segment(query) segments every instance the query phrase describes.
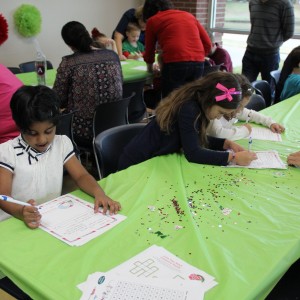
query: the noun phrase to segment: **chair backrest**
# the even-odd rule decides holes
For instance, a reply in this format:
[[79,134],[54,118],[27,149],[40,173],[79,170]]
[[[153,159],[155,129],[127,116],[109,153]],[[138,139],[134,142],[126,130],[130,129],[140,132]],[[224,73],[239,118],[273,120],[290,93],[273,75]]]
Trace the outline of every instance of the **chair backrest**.
[[116,101],[99,104],[95,109],[93,120],[93,137],[95,138],[98,134],[107,129],[117,126],[128,124],[128,107],[131,100],[135,95],[133,92],[131,95],[125,98]]
[[265,108],[266,108],[266,104],[264,99],[261,95],[255,94],[253,94],[250,98],[250,99],[249,103],[245,106],[246,108],[251,109],[257,111],[259,111]]
[[279,80],[280,76],[281,70],[273,70],[275,71],[271,71],[270,74],[272,79],[274,79],[275,84],[277,84]]
[[78,158],[79,156],[79,150],[77,145],[74,140],[73,133],[73,122],[74,112],[69,112],[71,113],[61,114],[61,115],[58,123],[56,127],[56,134],[59,135],[65,135],[69,137],[73,144],[75,153]]
[[258,80],[254,81],[250,84],[254,87],[256,94],[257,94],[261,95],[264,99],[267,107],[272,105],[273,104],[273,100],[272,93],[270,85],[267,81],[263,80]]
[[282,70],[275,70],[270,72],[271,77],[270,84],[273,99],[275,99],[276,87],[280,77],[281,71]]
[[14,74],[20,74],[21,72],[20,68],[18,67],[8,67],[9,70]]
[[144,100],[144,86],[146,81],[147,80],[143,79],[136,81],[123,83],[123,98],[125,98],[132,94],[134,91],[135,95],[133,98],[132,98],[128,107],[128,119],[129,123],[136,123],[141,121],[144,117],[146,113],[146,106]]
[[95,139],[94,147],[95,155],[98,162],[98,166],[99,178],[105,177],[112,173],[116,172],[118,168],[118,160],[125,146],[143,129],[146,124],[144,123],[138,123],[134,124],[129,124],[115,127],[104,131],[98,135]]
[[[34,72],[35,70],[35,61],[28,61],[30,62],[26,62],[19,64],[19,69],[20,67],[21,72],[25,73],[28,72]],[[46,63],[47,61],[47,69],[50,70],[48,69],[53,69],[53,66],[51,62],[47,60]]]

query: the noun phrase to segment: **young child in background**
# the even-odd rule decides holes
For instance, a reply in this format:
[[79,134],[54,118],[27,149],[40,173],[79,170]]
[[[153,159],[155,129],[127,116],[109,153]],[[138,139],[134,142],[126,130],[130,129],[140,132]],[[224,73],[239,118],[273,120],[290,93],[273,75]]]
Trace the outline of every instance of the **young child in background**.
[[[176,89],[160,102],[156,110],[156,118],[149,122],[145,127],[124,149],[119,161],[119,170],[124,169],[130,166],[147,160],[154,157],[174,153],[183,152],[188,161],[201,164],[220,165],[226,165],[233,161],[239,165],[249,165],[251,161],[257,158],[254,152],[247,151],[242,147],[230,140],[208,137],[206,132],[209,121],[220,117],[225,114],[229,114],[236,110],[242,100],[240,83],[233,74],[226,72],[213,72],[199,79],[184,85],[180,88]],[[225,151],[229,149],[233,151]]]
[[144,51],[145,50],[144,45],[139,41],[140,33],[141,35],[141,30],[139,26],[137,24],[133,23],[129,23],[127,27],[126,34],[127,39],[124,40],[122,44],[122,48],[123,54],[127,59],[140,59],[143,57]]
[[94,41],[93,46],[99,48],[105,48],[111,50],[112,50],[118,54],[116,44],[114,40],[109,38],[103,33],[100,32],[97,28],[93,28],[91,32],[92,37],[93,41]]
[[216,65],[221,65],[220,68],[221,71],[233,72],[233,67],[231,58],[229,52],[223,48],[217,43],[215,42],[215,38],[212,32],[208,32],[209,35],[212,42],[212,45],[210,53],[208,55],[209,60],[210,58],[210,63],[212,63],[212,62]]
[[280,96],[280,100],[284,100],[295,95],[300,93],[300,50],[296,51],[294,51],[291,57],[291,61],[290,63],[292,68],[292,72],[291,73],[287,78],[284,84],[283,89]]
[[39,227],[41,216],[35,206],[61,195],[64,167],[80,189],[94,197],[94,207],[95,213],[99,211],[99,207],[103,205],[103,214],[110,208],[110,213],[117,213],[120,208],[120,204],[107,197],[95,180],[86,170],[76,158],[71,140],[65,135],[55,135],[56,127],[60,117],[60,101],[56,93],[51,89],[45,86],[23,86],[14,93],[11,102],[12,117],[22,133],[14,139],[0,145],[0,195],[7,195],[24,202],[29,202],[31,206],[24,206],[0,200],[0,220],[10,217],[5,212],[24,221],[27,226],[33,229]]
[[[250,110],[245,107],[250,101],[253,90],[252,86],[248,80],[245,76],[239,74],[235,74],[240,83],[242,92],[242,100],[238,107],[231,115],[227,115],[217,119],[211,121],[208,127],[207,134],[214,137],[230,139],[231,140],[237,140],[248,137],[252,130],[251,126],[248,122],[251,122],[263,125],[270,128],[274,132],[282,133],[284,131],[284,127],[282,125],[278,124],[271,118],[253,110]],[[234,123],[238,120],[247,122],[243,126],[235,126]]]

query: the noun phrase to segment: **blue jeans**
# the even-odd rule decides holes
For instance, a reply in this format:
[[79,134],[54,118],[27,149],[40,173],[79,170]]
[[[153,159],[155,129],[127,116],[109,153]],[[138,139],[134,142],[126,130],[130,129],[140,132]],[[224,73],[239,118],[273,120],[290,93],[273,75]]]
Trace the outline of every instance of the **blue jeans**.
[[258,74],[261,73],[261,76],[262,80],[267,80],[270,84],[271,80],[270,72],[279,68],[279,64],[280,58],[279,52],[278,52],[274,54],[259,54],[251,52],[247,50],[246,49],[244,56],[242,60],[242,74],[246,76],[249,80],[251,82],[257,80]]
[[204,66],[204,62],[177,62],[173,63],[167,63],[163,64],[161,81],[162,89],[162,97],[166,97],[170,92],[186,83],[190,82],[201,77],[203,73]]

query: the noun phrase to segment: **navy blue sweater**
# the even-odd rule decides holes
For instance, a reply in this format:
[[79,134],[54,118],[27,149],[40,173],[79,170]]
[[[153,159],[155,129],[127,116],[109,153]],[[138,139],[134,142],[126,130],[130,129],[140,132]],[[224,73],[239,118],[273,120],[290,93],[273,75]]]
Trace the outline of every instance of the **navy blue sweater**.
[[177,116],[177,120],[173,125],[170,134],[162,132],[155,119],[152,120],[125,148],[119,160],[119,171],[133,165],[154,157],[174,153],[182,151],[189,162],[214,165],[227,165],[228,157],[229,153],[223,150],[224,139],[209,137],[208,140],[210,149],[203,147],[200,142],[198,133],[199,131],[199,123],[195,121],[200,112],[200,109],[198,105],[194,100],[183,104]]

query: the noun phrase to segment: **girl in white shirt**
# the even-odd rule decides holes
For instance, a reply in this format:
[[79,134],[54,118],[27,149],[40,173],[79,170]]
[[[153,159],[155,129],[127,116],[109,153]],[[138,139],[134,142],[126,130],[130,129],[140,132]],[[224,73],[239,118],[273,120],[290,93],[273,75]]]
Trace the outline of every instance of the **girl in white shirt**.
[[48,201],[61,195],[64,167],[80,189],[94,197],[94,209],[96,213],[102,205],[104,214],[109,207],[111,213],[116,213],[121,207],[119,203],[114,201],[107,196],[93,177],[89,174],[76,157],[71,140],[66,136],[55,135],[56,125],[59,121],[60,113],[59,109],[60,103],[58,96],[53,90],[45,86],[23,86],[16,91],[11,100],[11,107],[13,119],[20,130],[21,134],[17,137],[0,145],[0,193],[24,202],[28,202],[31,206],[22,205],[0,201],[0,221],[8,217],[8,214],[23,220],[27,226],[33,229],[39,226],[41,217],[35,205]]
[[[224,116],[219,119],[215,119],[210,122],[207,132],[207,135],[215,137],[224,138],[232,140],[237,140],[248,137],[252,131],[252,127],[248,122],[252,123],[260,124],[270,128],[273,132],[282,133],[285,129],[283,126],[277,123],[270,117],[264,115],[254,110],[247,109],[245,107],[250,101],[253,91],[251,84],[245,76],[238,74],[234,74],[240,82],[242,90],[242,96],[243,98],[238,108],[234,113],[229,116]],[[238,121],[245,121],[246,123],[241,126],[237,126],[233,125]]]

